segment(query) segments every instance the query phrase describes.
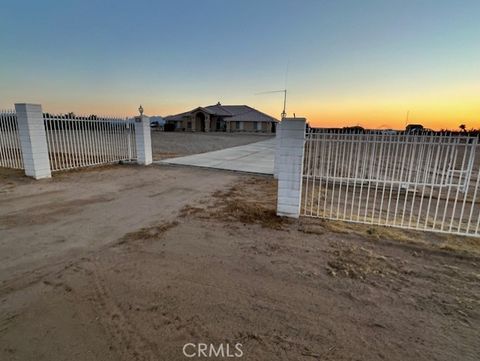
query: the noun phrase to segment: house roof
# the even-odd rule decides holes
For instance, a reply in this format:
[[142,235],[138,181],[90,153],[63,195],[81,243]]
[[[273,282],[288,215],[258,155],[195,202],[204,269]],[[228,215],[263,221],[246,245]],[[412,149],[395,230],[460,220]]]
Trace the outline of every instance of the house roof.
[[163,118],[167,121],[178,121],[183,120],[183,118],[191,114],[189,113],[191,112],[183,112],[185,113],[181,113],[174,115],[170,115]]
[[273,122],[278,122],[277,119],[246,105],[223,105],[217,102],[217,104],[204,107],[198,107],[190,111],[166,117],[165,120],[176,121],[181,120],[185,117],[187,117],[198,111],[202,111],[211,115],[223,117],[225,121],[240,121]]

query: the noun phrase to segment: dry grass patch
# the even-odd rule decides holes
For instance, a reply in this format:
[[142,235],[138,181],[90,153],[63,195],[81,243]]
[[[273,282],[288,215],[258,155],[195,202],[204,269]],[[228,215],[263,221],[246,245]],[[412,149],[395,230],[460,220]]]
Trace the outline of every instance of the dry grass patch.
[[186,205],[180,210],[179,215],[180,218],[185,218],[189,216],[196,215],[205,211],[205,209],[200,207],[190,206],[192,205]]
[[178,222],[174,221],[175,222],[169,222],[154,226],[150,227],[145,227],[133,232],[130,232],[124,235],[118,242],[119,245],[134,241],[142,240],[157,239],[161,237],[165,232],[174,227],[178,225]]
[[309,218],[303,218],[300,223],[300,230],[306,233],[320,233],[331,232],[345,234],[350,234],[363,236],[372,239],[390,239],[392,240],[409,242],[418,241],[418,235],[406,230],[388,227],[376,226],[332,220],[317,219]]
[[276,206],[277,188],[275,180],[268,178],[251,176],[236,183],[228,189],[223,191],[217,191],[212,195],[213,201],[205,208],[189,205],[182,208],[179,214],[180,219],[192,216],[203,219],[210,219],[239,222],[246,224],[258,224],[265,228],[280,229],[290,221],[276,215]]
[[22,184],[26,184],[30,182],[36,182],[31,178],[26,176],[24,170],[15,169],[7,168],[0,167],[0,194],[10,192],[14,190],[17,186]]
[[451,235],[449,236],[445,236],[445,239],[440,243],[439,248],[443,250],[463,253],[467,253],[474,254],[480,258],[480,240],[479,238],[460,236],[455,236]]
[[180,156],[178,153],[174,152],[156,152],[155,155],[155,160],[161,160],[165,159],[174,158]]
[[383,276],[387,274],[395,273],[393,267],[385,256],[376,253],[363,247],[355,246],[347,246],[342,244],[332,252],[333,256],[329,262],[328,260],[327,272],[332,276],[341,276],[356,279],[365,280],[370,275],[378,275]]
[[276,215],[276,206],[277,186],[274,179],[262,177],[250,177],[236,184],[226,191],[218,191],[212,196],[218,200],[214,205],[214,210],[211,215],[217,218],[221,218],[225,220],[236,221],[247,224],[258,224],[265,228],[280,229],[290,221]]
[[84,173],[89,173],[114,169],[121,167],[130,166],[134,166],[137,164],[121,161],[116,162],[94,165],[83,167],[68,169],[57,171],[52,172],[52,180],[60,180],[73,174]]
[[359,236],[374,241],[378,240],[399,242],[401,244],[415,246],[431,250],[433,249],[460,254],[469,254],[477,257],[480,256],[480,238],[442,234],[433,232],[409,230],[393,227],[377,226],[339,221],[308,218],[301,218],[299,225],[299,230],[305,233],[318,234],[324,234],[329,232]]
[[13,178],[25,178],[25,174],[24,170],[20,169],[16,169],[0,167],[0,180],[9,180]]

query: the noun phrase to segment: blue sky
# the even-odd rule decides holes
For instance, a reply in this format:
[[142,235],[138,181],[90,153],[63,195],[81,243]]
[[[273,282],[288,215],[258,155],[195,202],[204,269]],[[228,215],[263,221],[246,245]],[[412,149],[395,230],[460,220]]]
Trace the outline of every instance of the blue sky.
[[283,88],[286,82],[289,91],[288,112],[306,116],[318,125],[349,124],[403,126],[406,111],[410,109],[413,119],[434,127],[453,126],[460,121],[480,127],[480,1],[406,0],[369,0],[225,1],[6,1],[2,0],[0,28],[0,108],[11,108],[14,102],[38,102],[49,111],[88,113],[94,112],[118,115],[134,113],[141,102],[148,113],[165,115],[220,101],[226,104],[245,103],[277,116],[281,111],[282,101],[280,94],[254,95],[258,92]]

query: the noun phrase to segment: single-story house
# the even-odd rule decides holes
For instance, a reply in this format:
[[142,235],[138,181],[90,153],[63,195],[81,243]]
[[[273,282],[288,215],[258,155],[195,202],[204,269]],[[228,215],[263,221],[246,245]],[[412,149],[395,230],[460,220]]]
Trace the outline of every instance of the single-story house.
[[217,104],[204,107],[198,107],[190,111],[165,117],[166,124],[173,124],[175,130],[180,131],[215,132],[256,132],[271,133],[275,131],[278,120],[266,114],[246,105],[222,105],[219,101]]

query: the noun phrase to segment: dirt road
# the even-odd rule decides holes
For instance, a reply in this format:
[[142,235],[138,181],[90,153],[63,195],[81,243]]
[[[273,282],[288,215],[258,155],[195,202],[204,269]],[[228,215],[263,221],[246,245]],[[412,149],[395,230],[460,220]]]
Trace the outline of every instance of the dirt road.
[[275,216],[275,185],[271,178],[246,176],[227,172],[175,167],[114,167],[109,169],[65,174],[48,181],[34,182],[22,178],[2,177],[0,184],[0,360],[188,360],[181,351],[185,342],[241,343],[245,360],[477,360],[480,353],[480,258],[478,241],[312,221],[285,221]]

